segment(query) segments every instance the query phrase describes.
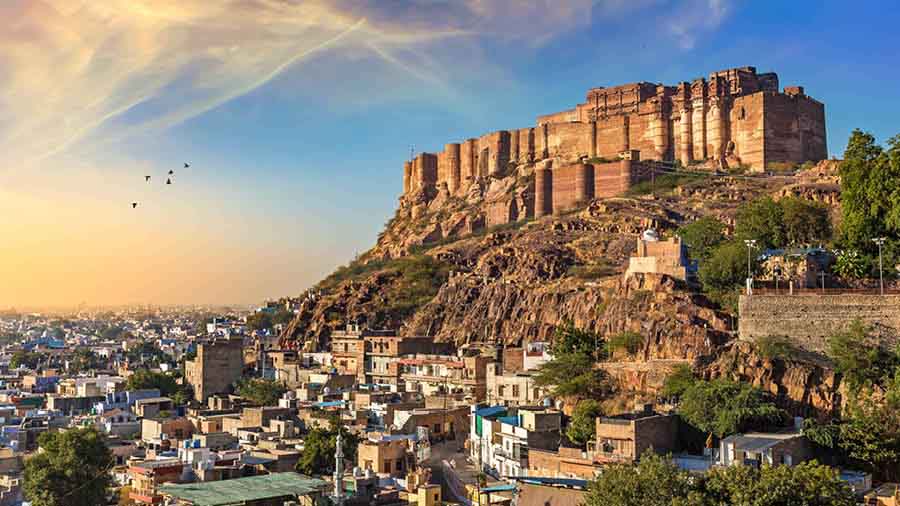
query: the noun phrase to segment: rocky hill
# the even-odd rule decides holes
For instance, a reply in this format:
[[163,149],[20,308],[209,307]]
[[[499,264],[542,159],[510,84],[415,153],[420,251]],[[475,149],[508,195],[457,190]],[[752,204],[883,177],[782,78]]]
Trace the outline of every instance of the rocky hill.
[[751,346],[734,341],[734,316],[719,309],[695,288],[662,275],[637,275],[625,281],[622,276],[641,232],[652,226],[664,236],[672,234],[681,224],[709,215],[732,225],[738,206],[762,195],[801,195],[835,204],[834,193],[828,193],[830,172],[823,161],[820,177],[814,169],[799,176],[756,176],[713,174],[696,170],[660,176],[632,188],[625,196],[591,201],[567,213],[529,220],[526,214],[498,227],[485,226],[487,216],[494,207],[526,209],[515,205],[533,186],[533,164],[520,166],[504,175],[478,181],[464,198],[447,195],[404,195],[394,217],[388,222],[376,245],[352,264],[342,267],[304,295],[300,311],[282,335],[282,345],[308,349],[327,349],[330,332],[353,321],[374,328],[396,328],[403,335],[426,335],[454,343],[488,342],[516,346],[528,341],[552,339],[554,327],[566,320],[607,337],[630,330],[644,337],[640,350],[632,355],[618,353],[604,366],[619,380],[622,391],[653,394],[673,364],[691,363],[701,375],[740,378],[782,395],[795,412],[824,414],[833,410],[837,393],[831,372],[819,365],[774,363],[759,358]]

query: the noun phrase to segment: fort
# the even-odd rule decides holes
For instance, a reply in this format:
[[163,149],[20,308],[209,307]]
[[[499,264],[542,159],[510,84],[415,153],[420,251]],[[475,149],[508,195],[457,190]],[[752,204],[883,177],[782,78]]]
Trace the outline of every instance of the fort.
[[588,90],[585,101],[568,110],[538,117],[534,127],[498,131],[457,143],[446,144],[440,153],[421,153],[403,165],[403,197],[419,196],[418,201],[428,202],[440,194],[462,196],[477,182],[507,176],[514,170],[534,176],[533,185],[517,216],[539,217],[569,208],[592,199],[618,195],[651,176],[655,162],[680,163],[685,166],[697,164],[722,169],[747,169],[758,173],[774,167],[820,161],[827,157],[824,104],[806,95],[802,86],[789,86],[780,91],[776,73],[759,73],[750,66],[713,72],[709,76],[673,86],[644,82]]

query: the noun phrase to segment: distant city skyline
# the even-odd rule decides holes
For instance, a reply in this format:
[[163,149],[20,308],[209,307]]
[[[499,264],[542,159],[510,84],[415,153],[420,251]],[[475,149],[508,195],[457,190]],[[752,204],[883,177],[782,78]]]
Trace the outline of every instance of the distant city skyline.
[[[154,304],[249,304],[297,294],[374,244],[401,191],[402,164],[411,151],[439,151],[444,144],[500,129],[532,126],[536,116],[573,107],[589,88],[639,81],[673,83],[705,76],[713,70],[749,65],[779,74],[781,86],[798,84],[826,107],[829,154],[839,157],[853,128],[871,131],[881,143],[900,132],[900,93],[895,84],[898,10],[886,2],[860,3],[848,14],[846,4],[802,2],[780,5],[722,0],[674,2],[506,1],[430,2],[174,0],[13,0],[1,3],[0,56],[0,307]],[[174,171],[173,185],[164,185],[169,169]]]

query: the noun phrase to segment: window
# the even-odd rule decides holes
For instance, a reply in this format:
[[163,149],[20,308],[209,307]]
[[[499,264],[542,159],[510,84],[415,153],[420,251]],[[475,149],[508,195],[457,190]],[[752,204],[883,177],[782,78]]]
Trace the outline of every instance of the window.
[[401,460],[397,460],[396,465],[396,471],[402,471],[403,469],[403,461]]
[[384,465],[384,473],[390,473],[391,471],[391,461],[389,460],[385,460]]
[[512,396],[518,398],[519,396],[519,386],[517,385],[513,385],[512,388]]
[[440,424],[434,424],[433,428],[434,432],[435,433],[437,434],[441,432],[441,428]]

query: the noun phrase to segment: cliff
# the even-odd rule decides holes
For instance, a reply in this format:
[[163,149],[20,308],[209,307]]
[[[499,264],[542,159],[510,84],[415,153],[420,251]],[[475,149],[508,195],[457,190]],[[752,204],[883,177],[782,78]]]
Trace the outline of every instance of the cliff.
[[632,356],[620,351],[601,366],[617,379],[621,395],[654,396],[671,367],[683,363],[692,365],[700,376],[741,378],[779,395],[793,414],[827,416],[840,400],[832,371],[820,364],[771,362],[761,359],[750,344],[736,341],[733,316],[718,309],[693,287],[663,275],[636,275],[625,281],[622,276],[640,233],[651,226],[666,237],[680,225],[703,216],[713,216],[730,225],[740,204],[765,194],[779,196],[799,184],[816,184],[815,178],[734,176],[691,173],[656,179],[653,185],[639,185],[619,197],[595,199],[574,208],[537,219],[527,217],[491,227],[490,209],[516,210],[533,182],[533,172],[516,169],[478,182],[463,197],[445,194],[406,195],[374,247],[350,265],[341,268],[303,295],[299,313],[282,334],[282,345],[310,349],[327,349],[330,332],[352,322],[375,328],[395,328],[403,335],[425,335],[453,343],[489,342],[517,346],[530,341],[552,339],[554,326],[567,319],[606,338],[630,330],[644,337],[640,350]]

